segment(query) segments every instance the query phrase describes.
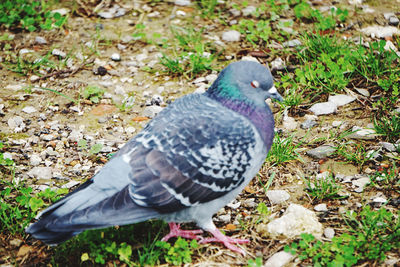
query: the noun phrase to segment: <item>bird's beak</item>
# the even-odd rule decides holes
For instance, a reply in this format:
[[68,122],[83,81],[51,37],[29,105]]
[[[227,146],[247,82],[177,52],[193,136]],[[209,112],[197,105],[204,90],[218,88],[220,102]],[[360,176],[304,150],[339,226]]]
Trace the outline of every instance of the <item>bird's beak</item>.
[[270,89],[269,90],[270,98],[274,99],[280,102],[284,101],[283,97],[280,95],[275,86],[274,86]]

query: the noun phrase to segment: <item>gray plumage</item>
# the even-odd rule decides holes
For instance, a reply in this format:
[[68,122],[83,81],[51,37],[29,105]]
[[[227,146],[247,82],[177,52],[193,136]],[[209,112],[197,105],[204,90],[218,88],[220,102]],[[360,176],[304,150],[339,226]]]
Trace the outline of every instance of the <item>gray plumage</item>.
[[129,141],[94,177],[38,215],[39,221],[29,226],[25,231],[48,244],[58,244],[85,230],[134,223],[150,219],[163,219],[170,222],[195,222],[207,232],[215,229],[212,219],[213,214],[233,199],[249,182],[256,174],[264,162],[272,142],[274,125],[273,116],[265,102],[266,98],[282,99],[273,86],[272,77],[268,69],[258,63],[242,61],[231,64],[223,70],[215,82],[206,93],[187,95],[173,102],[151,121],[147,125],[140,133]]

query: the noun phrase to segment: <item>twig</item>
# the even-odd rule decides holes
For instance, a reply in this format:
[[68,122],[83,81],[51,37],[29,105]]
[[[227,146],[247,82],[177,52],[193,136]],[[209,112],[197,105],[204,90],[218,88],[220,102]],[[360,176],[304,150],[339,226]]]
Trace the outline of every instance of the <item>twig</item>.
[[72,68],[64,69],[50,73],[38,78],[37,81],[46,79],[50,77],[58,77],[65,78],[70,76],[74,74],[84,67],[84,66],[93,62],[94,62],[94,59],[90,59],[89,61],[83,63],[77,67],[76,68]]

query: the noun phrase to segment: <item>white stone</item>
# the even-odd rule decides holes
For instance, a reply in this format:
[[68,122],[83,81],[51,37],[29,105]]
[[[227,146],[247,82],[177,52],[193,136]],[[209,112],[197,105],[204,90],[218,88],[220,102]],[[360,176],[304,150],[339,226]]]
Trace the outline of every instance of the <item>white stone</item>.
[[259,62],[257,58],[250,56],[246,56],[242,57],[241,61],[253,61],[258,63]]
[[263,266],[264,267],[282,267],[287,265],[295,256],[288,252],[282,251],[280,251],[271,256]]
[[191,1],[189,0],[175,0],[174,3],[175,5],[182,6],[187,6],[191,5]]
[[239,32],[235,30],[229,30],[231,31],[227,31],[222,34],[222,40],[228,42],[235,42],[240,40],[240,32]]
[[302,42],[300,40],[296,39],[288,41],[287,41],[281,44],[285,47],[294,47],[302,45]]
[[62,16],[68,15],[67,14],[71,11],[67,8],[62,8],[54,10],[50,11],[53,13],[58,13]]
[[228,11],[232,14],[233,17],[239,17],[241,15],[241,11],[237,9],[233,8]]
[[143,112],[143,116],[151,118],[154,118],[163,108],[159,106],[153,105],[154,106],[149,106],[145,108]]
[[327,206],[325,203],[323,203],[316,205],[314,208],[314,210],[322,212],[328,211]]
[[149,13],[147,16],[147,17],[152,18],[160,17],[161,14],[159,13],[161,12],[156,11]]
[[362,192],[365,186],[371,182],[369,181],[371,181],[369,177],[361,177],[361,178],[354,180],[352,180],[352,182],[353,186],[357,187],[355,191],[358,192]]
[[388,24],[394,26],[398,26],[400,22],[399,18],[396,16],[391,16],[389,19],[389,20]]
[[52,51],[52,55],[57,56],[61,56],[59,57],[64,58],[66,57],[66,53],[58,49],[53,49]]
[[337,111],[337,105],[331,102],[324,102],[322,103],[318,103],[313,105],[309,110],[318,116],[319,115],[326,115],[331,114]]
[[284,61],[279,57],[277,58],[270,63],[271,67],[271,70],[284,70],[286,67],[286,65]]
[[52,168],[48,167],[35,167],[28,171],[28,176],[39,179],[44,179],[48,180],[52,178]]
[[326,238],[331,239],[335,236],[335,230],[333,228],[329,227],[328,227],[324,229],[324,235]]
[[182,10],[177,10],[176,13],[177,16],[185,17],[186,16],[186,12]]
[[116,61],[120,61],[121,59],[121,57],[119,53],[113,53],[110,58],[112,59],[110,60]]
[[381,26],[376,25],[372,26],[369,26],[365,28],[361,29],[361,33],[362,32],[365,34],[369,35],[373,38],[380,38],[391,37],[394,35],[399,35],[400,33],[400,29],[397,28],[393,26]]
[[19,51],[19,55],[27,54],[28,53],[32,53],[33,51],[34,50],[30,50],[28,49],[24,48]]
[[70,181],[67,183],[61,186],[61,188],[70,188],[79,184],[81,183],[78,182],[73,180],[71,181]]
[[56,138],[55,137],[53,134],[44,134],[40,136],[40,140],[41,139],[45,141],[50,141]]
[[35,82],[39,80],[41,78],[39,76],[32,74],[34,75],[31,75],[29,79],[31,82]]
[[36,108],[35,108],[32,106],[27,106],[23,108],[22,111],[28,114],[30,114],[36,112],[37,112]]
[[302,233],[307,233],[312,234],[319,239],[322,236],[323,230],[322,224],[319,222],[317,217],[314,212],[311,211],[298,204],[291,204],[286,211],[283,216],[279,218],[274,220],[267,224],[266,229],[272,236],[278,236],[282,235],[286,237],[291,238],[298,236]]
[[210,74],[205,77],[208,82],[208,83],[212,83],[217,79],[218,75],[216,74]]
[[39,164],[42,162],[42,158],[37,154],[32,154],[30,157],[30,165],[35,166],[41,165]]
[[349,4],[358,6],[362,4],[363,0],[348,0]]
[[254,6],[248,5],[250,6],[248,6],[243,9],[242,10],[243,15],[246,16],[252,15],[252,13],[256,11],[256,7]]
[[4,152],[3,154],[3,158],[5,159],[9,159],[12,160],[12,154],[8,152]]
[[273,205],[275,204],[279,204],[283,202],[288,200],[290,197],[289,193],[287,191],[283,190],[268,190],[266,194],[269,200]]
[[364,96],[369,97],[370,95],[369,91],[365,89],[361,88],[355,88],[356,91],[360,94]]
[[329,96],[328,101],[329,102],[333,103],[337,106],[343,106],[352,102],[357,99],[355,97],[347,95],[337,94],[339,95],[335,95]]
[[147,59],[148,55],[144,53],[140,54],[139,53],[136,57],[136,60],[139,61],[143,61],[143,60]]
[[12,85],[10,84],[6,86],[6,89],[8,89],[16,91],[22,90],[26,85],[27,84],[16,84]]
[[9,118],[7,122],[9,127],[16,132],[18,132],[22,131],[25,127],[25,123],[23,122],[23,118],[19,116],[14,116],[16,117]]
[[390,152],[394,152],[398,149],[395,149],[400,146],[400,145],[396,145],[388,142],[379,142],[379,145],[386,149],[386,150]]
[[353,133],[347,136],[348,138],[357,139],[368,140],[372,140],[376,138],[376,133],[374,129],[367,129],[356,126],[355,125],[352,129],[352,131]]
[[398,50],[396,46],[389,40],[387,40],[385,45],[384,48],[386,51],[390,51],[392,50],[396,52]]
[[218,215],[218,219],[222,222],[225,223],[229,223],[231,220],[231,215],[229,214],[223,214],[219,216]]
[[387,201],[387,199],[383,197],[377,197],[373,199],[373,202],[378,203],[386,203]]
[[45,38],[38,36],[36,37],[35,38],[35,43],[38,44],[47,44],[47,42]]
[[362,6],[363,12],[368,13],[372,13],[376,12],[375,9],[374,9],[367,5],[364,5]]
[[76,130],[75,130],[71,131],[71,132],[68,137],[68,140],[75,142],[79,141],[79,140],[83,139],[83,135],[80,131]]
[[130,126],[131,127],[127,127],[125,130],[127,134],[133,134],[136,130],[134,127]]
[[[310,150],[306,151],[306,154],[314,158],[321,159],[325,158],[333,154],[336,150],[335,148],[329,145],[322,145],[320,146]],[[329,172],[328,173],[329,175]]]
[[293,117],[285,116],[284,115],[283,122],[283,127],[287,130],[291,131],[297,129],[298,127],[298,123]]
[[206,81],[206,78],[204,77],[200,77],[196,78],[193,82],[193,84],[202,83]]
[[332,124],[333,128],[334,126],[335,128],[340,126],[343,122],[341,121],[333,121]]
[[227,204],[226,206],[230,207],[232,209],[237,209],[241,206],[241,202],[239,201],[233,200],[233,201]]
[[317,174],[316,177],[317,180],[322,179],[326,179],[332,174],[328,171],[323,171],[325,172],[319,173]]

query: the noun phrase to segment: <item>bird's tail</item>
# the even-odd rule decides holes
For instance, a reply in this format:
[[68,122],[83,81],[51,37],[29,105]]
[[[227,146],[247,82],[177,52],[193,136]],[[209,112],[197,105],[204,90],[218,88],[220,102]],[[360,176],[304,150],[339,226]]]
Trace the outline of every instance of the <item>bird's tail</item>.
[[95,229],[113,226],[130,224],[158,217],[159,213],[153,209],[139,206],[133,202],[129,192],[129,187],[127,186],[120,191],[109,197],[103,197],[98,203],[92,200],[98,198],[99,192],[91,188],[91,179],[76,190],[66,196],[48,208],[38,215],[39,220],[27,227],[26,232],[30,234],[35,238],[41,240],[49,245],[56,245],[69,239],[87,229]]

